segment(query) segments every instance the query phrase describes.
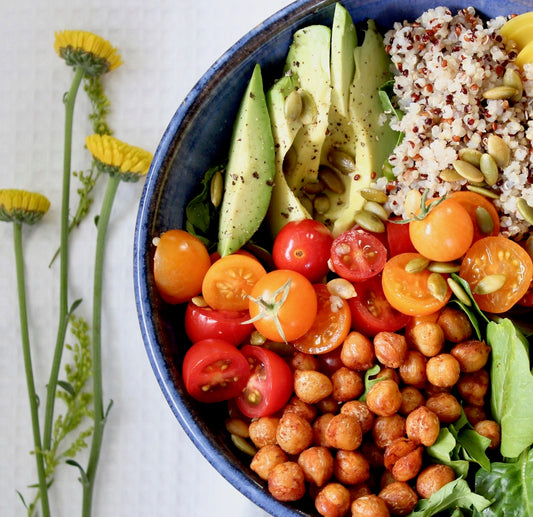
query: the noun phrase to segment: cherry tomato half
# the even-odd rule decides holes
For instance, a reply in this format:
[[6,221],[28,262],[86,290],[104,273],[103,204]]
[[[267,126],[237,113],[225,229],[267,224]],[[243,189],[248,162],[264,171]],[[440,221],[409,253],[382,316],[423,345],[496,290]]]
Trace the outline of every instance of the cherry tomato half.
[[277,269],[289,269],[297,271],[309,279],[312,283],[321,281],[328,272],[328,260],[330,256],[330,250],[333,239],[333,234],[325,225],[312,219],[288,222],[279,232],[274,241],[272,253],[274,263]]
[[257,418],[275,413],[285,406],[293,392],[293,375],[287,363],[273,351],[258,346],[246,345],[242,348],[242,353],[246,358],[249,365],[250,376],[244,389],[236,400],[239,409],[246,417]]
[[317,315],[310,329],[301,337],[293,341],[292,344],[296,350],[310,354],[322,354],[330,351],[340,346],[350,331],[351,319],[350,309],[346,301],[337,296],[333,297],[325,284],[315,284],[314,287],[316,294],[318,305]]
[[[507,311],[521,299],[527,292],[533,276],[533,264],[530,256],[519,244],[502,236],[493,236],[481,239],[472,245],[463,259],[459,273],[460,277],[467,281],[472,291],[474,298],[482,310],[494,313],[501,313]],[[476,294],[478,284],[491,275],[503,275],[504,281],[503,286],[487,294]]]
[[233,345],[221,339],[206,339],[196,343],[186,352],[182,367],[184,384],[189,394],[199,401],[208,403],[226,400],[233,398],[240,394],[247,384],[250,374],[248,362],[242,352]]
[[204,339],[215,338],[219,338],[229,342],[234,345],[239,345],[249,336],[253,329],[252,323],[245,323],[249,318],[249,311],[219,311],[206,307],[200,307],[189,301],[185,314],[185,330],[190,340],[195,343]]
[[395,309],[389,302],[383,293],[381,274],[366,281],[353,284],[358,295],[349,299],[348,303],[351,310],[352,320],[352,329],[371,337],[382,331],[396,332],[406,326],[410,320],[409,316]]
[[339,235],[333,242],[331,249],[331,261],[333,269],[339,276],[353,282],[365,280],[380,273],[387,259],[387,250],[381,241],[374,235],[362,229],[354,228]]

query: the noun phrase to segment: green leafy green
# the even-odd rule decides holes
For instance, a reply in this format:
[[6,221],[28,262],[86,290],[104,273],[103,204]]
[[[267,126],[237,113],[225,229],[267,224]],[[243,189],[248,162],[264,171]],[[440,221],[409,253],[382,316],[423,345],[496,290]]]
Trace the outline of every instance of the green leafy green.
[[[403,117],[404,113],[399,109],[394,101],[394,94],[393,89],[394,83],[394,79],[391,79],[384,83],[378,90],[378,95],[383,109],[385,113],[392,113],[399,121]],[[391,181],[395,179],[390,162],[387,160],[383,166],[383,173],[385,177]],[[397,141],[396,146],[400,144],[404,137],[404,132],[397,132]]]
[[364,383],[365,389],[363,394],[358,399],[365,402],[368,393],[371,387],[382,379],[374,377],[380,372],[380,366],[377,364],[365,372],[365,376]]
[[432,445],[426,448],[428,455],[439,463],[450,466],[455,472],[457,476],[464,477],[468,474],[469,466],[469,462],[464,459],[458,459],[459,457],[457,450],[457,441],[455,437],[449,429],[443,426],[440,431],[436,442]]

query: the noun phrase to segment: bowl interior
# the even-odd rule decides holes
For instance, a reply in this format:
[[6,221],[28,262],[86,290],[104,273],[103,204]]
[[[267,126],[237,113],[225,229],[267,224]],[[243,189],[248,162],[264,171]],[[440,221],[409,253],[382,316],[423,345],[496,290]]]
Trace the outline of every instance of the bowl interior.
[[[255,28],[228,51],[209,69],[180,105],[171,120],[156,151],[139,206],[134,246],[134,276],[136,300],[141,330],[148,356],[155,374],[170,407],[193,442],[212,465],[242,493],[270,513],[281,516],[315,514],[309,500],[294,505],[281,503],[270,498],[263,484],[249,468],[249,458],[240,454],[231,443],[222,423],[227,415],[225,405],[204,405],[197,403],[186,394],[181,377],[180,367],[183,356],[189,345],[183,329],[183,307],[166,305],[160,299],[154,287],[152,268],[152,239],[166,230],[183,227],[185,206],[208,167],[225,161],[236,110],[255,64],[260,63],[266,89],[281,75],[285,57],[295,31],[309,24],[331,24],[335,4],[333,0],[294,2]],[[412,20],[429,8],[444,4],[453,11],[471,5],[487,17],[523,12],[533,8],[533,0],[482,0],[438,2],[426,0],[346,0],[342,4],[348,9],[356,23],[373,17],[382,29],[390,28],[395,21]]]

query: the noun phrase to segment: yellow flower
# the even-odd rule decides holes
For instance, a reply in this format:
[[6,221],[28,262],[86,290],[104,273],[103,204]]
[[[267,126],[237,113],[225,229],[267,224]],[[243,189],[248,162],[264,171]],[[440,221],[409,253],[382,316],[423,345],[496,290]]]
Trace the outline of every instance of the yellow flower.
[[117,49],[111,45],[108,41],[95,34],[86,31],[66,30],[67,31],[55,32],[55,38],[54,47],[59,56],[65,60],[69,66],[78,67],[82,67],[88,76],[98,76],[109,71],[113,70],[122,64],[121,56],[117,53]]
[[134,181],[138,180],[140,176],[147,174],[153,157],[152,154],[138,147],[132,146],[119,140],[112,136],[94,134],[86,137],[86,144],[88,149],[96,160],[100,170],[113,175],[119,174],[122,180],[127,181]]
[[4,189],[0,191],[0,220],[8,222],[18,222],[22,223],[33,224],[39,220],[48,210],[50,206],[50,202],[44,195],[23,190],[11,189]]

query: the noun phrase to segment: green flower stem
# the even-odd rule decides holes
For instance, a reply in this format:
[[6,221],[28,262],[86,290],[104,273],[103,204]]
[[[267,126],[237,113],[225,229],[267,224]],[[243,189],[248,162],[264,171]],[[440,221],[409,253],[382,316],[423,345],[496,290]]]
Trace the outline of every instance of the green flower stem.
[[98,220],[94,272],[93,305],[93,320],[92,325],[93,339],[92,348],[94,409],[95,417],[94,429],[86,472],[86,477],[83,484],[83,499],[82,516],[87,517],[91,516],[93,490],[100,453],[106,417],[103,404],[101,334],[102,285],[103,281],[103,269],[106,235],[113,203],[120,180],[120,174],[109,176],[108,184],[102,203],[101,211]]
[[39,423],[37,395],[35,389],[29,337],[26,299],[25,288],[24,267],[22,243],[22,223],[18,222],[14,222],[14,243],[19,306],[21,334],[24,362],[31,417],[35,456],[39,483],[40,497],[43,517],[50,517],[50,512],[45,470],[42,452],[41,439]]
[[59,319],[57,335],[53,358],[47,390],[47,394],[43,438],[43,444],[44,450],[49,450],[51,446],[55,399],[59,372],[69,318],[68,297],[68,246],[69,224],[69,205],[71,166],[72,143],[72,128],[75,102],[77,93],[84,74],[83,67],[77,67],[71,86],[66,98],[65,107],[64,152],[62,190],[61,228],[60,245],[60,281],[59,294],[60,298],[59,309]]

